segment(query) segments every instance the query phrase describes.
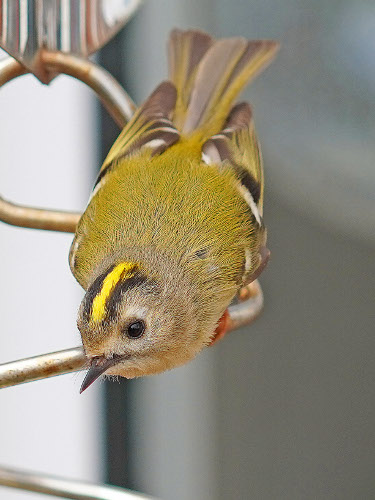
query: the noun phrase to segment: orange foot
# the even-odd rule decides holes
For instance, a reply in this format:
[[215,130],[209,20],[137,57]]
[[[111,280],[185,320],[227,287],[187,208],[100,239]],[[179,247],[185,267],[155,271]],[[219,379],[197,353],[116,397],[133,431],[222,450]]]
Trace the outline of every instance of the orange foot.
[[230,317],[228,309],[226,309],[223,314],[219,321],[218,326],[217,326],[213,337],[210,342],[209,346],[211,346],[219,340],[223,338],[227,332],[228,331],[229,321]]

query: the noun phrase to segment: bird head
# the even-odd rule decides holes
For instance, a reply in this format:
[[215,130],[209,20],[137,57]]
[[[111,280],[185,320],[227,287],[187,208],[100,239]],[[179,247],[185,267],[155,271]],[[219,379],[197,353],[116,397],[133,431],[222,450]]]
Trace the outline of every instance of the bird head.
[[202,343],[194,309],[194,301],[187,299],[188,293],[182,283],[152,275],[139,264],[131,262],[119,262],[108,267],[96,277],[87,289],[78,313],[78,325],[86,355],[89,360],[90,366],[81,388],[81,393],[102,374],[118,376],[129,378],[158,373],[182,364],[193,358],[202,347]]

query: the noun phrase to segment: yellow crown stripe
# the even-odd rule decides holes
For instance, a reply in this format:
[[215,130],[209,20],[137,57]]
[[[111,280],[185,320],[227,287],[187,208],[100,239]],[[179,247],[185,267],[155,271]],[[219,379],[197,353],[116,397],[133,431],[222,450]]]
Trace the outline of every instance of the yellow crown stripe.
[[119,264],[109,273],[104,280],[100,291],[93,300],[92,307],[91,320],[96,322],[101,320],[105,317],[106,311],[106,302],[113,290],[116,284],[121,280],[128,279],[132,277],[136,268],[136,264],[131,262],[124,262]]

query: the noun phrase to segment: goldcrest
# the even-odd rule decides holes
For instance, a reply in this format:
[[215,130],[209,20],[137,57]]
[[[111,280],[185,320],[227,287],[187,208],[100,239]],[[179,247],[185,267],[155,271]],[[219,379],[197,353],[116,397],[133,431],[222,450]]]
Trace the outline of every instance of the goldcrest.
[[161,83],[135,114],[120,134],[103,164],[87,208],[80,219],[70,251],[70,267],[75,277],[86,291],[78,312],[78,326],[90,365],[81,392],[102,374],[131,378],[159,373],[187,362],[214,340],[226,317],[227,308],[241,287],[255,279],[267,260],[266,231],[263,221],[263,173],[261,155],[256,135],[250,106],[244,102],[234,105],[234,101],[245,85],[272,60],[279,44],[269,40],[250,41],[240,38],[216,40],[204,32],[173,30],[168,41],[170,79]]

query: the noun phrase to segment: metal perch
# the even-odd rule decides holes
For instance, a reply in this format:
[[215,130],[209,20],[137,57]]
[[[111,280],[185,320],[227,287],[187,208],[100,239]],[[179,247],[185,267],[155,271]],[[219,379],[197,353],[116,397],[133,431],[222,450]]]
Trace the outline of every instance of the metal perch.
[[56,477],[17,470],[8,468],[0,467],[0,485],[44,494],[76,500],[151,500],[151,497],[112,486],[105,486],[65,479]]
[[12,225],[21,227],[39,229],[74,233],[77,224],[81,214],[72,212],[39,209],[15,204],[4,199],[0,195],[0,220],[5,223]]

